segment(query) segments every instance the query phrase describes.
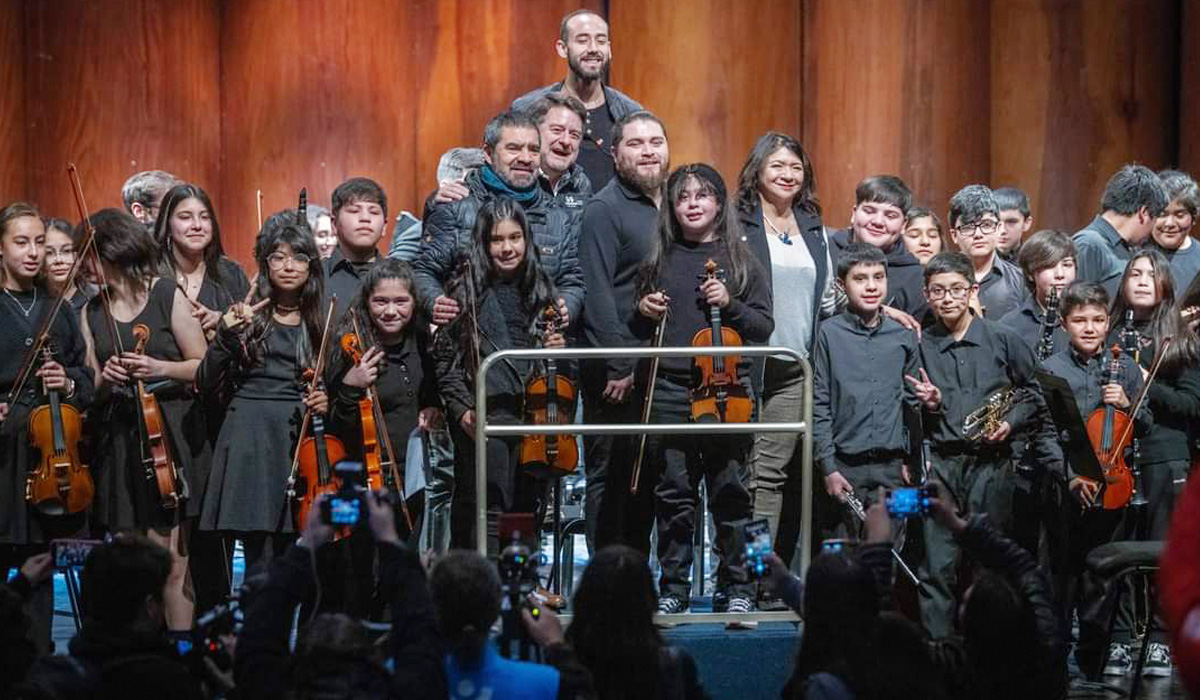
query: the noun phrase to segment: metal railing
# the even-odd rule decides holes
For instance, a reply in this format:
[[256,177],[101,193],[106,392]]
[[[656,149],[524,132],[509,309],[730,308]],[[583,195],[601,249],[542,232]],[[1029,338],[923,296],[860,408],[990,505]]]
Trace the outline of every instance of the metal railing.
[[[811,432],[813,379],[811,367],[805,358],[791,348],[763,346],[727,346],[706,348],[684,347],[577,348],[559,349],[505,349],[484,357],[476,373],[475,431],[476,457],[476,539],[479,552],[487,556],[487,459],[486,438],[491,437],[514,437],[539,434],[615,435],[753,434],[763,432],[795,432],[804,434],[806,438],[799,441],[801,450],[802,515],[799,576],[804,577],[811,559],[813,481]],[[622,424],[518,425],[488,425],[486,376],[496,363],[506,360],[567,360],[656,357],[675,358],[731,355],[758,357],[785,355],[800,363],[803,375],[803,394],[799,422],[698,424],[694,423],[669,424],[639,423]],[[711,614],[676,616],[690,622],[726,622],[740,620],[796,620],[792,613],[750,613],[741,615]],[[619,488],[628,488],[624,483],[613,485]]]

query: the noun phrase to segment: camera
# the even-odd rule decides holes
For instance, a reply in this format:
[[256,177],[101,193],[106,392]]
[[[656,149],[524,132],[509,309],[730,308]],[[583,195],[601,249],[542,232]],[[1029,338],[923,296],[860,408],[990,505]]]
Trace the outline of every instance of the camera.
[[501,633],[498,645],[503,656],[530,660],[534,646],[520,618],[520,611],[527,608],[535,618],[540,616],[540,610],[528,601],[538,586],[538,559],[535,554],[537,538],[534,515],[530,513],[506,513],[499,516],[498,526],[500,543],[505,546],[500,553],[498,568],[502,591],[501,608]]
[[232,666],[232,657],[221,637],[236,635],[240,630],[243,620],[243,612],[240,601],[242,589],[234,592],[229,601],[215,607],[199,616],[191,630],[170,632],[169,637],[176,654],[181,659],[188,663],[193,672],[201,671],[203,658],[209,658],[219,671],[228,671]]
[[95,546],[103,544],[102,540],[76,539],[55,539],[50,542],[50,551],[55,568],[62,569],[82,567],[87,557]]
[[367,490],[361,485],[363,468],[360,462],[342,461],[334,465],[334,473],[340,481],[338,491],[319,501],[321,523],[335,527],[355,528],[362,521],[368,507],[365,501]]
[[764,577],[768,567],[766,560],[772,551],[772,546],[769,523],[766,519],[759,519],[743,524],[743,531],[746,565],[748,575],[756,579]]
[[922,487],[906,487],[894,489],[888,492],[886,499],[886,505],[889,515],[895,518],[909,518],[926,516],[930,511],[930,501],[937,496],[936,490],[932,485]]

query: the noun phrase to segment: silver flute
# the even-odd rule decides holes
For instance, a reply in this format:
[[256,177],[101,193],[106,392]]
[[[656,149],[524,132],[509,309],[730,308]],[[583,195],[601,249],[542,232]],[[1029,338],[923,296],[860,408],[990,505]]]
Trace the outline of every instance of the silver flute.
[[[901,569],[911,581],[921,595],[928,597],[930,595],[923,584],[894,548],[889,551],[891,551],[893,557]],[[860,499],[852,493],[847,493],[843,495],[844,501],[853,513],[860,521],[865,522],[866,518],[865,509]]]

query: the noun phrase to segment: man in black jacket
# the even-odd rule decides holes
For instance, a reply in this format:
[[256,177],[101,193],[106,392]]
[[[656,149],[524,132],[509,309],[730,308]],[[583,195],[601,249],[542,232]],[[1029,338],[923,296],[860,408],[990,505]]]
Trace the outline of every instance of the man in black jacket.
[[445,325],[461,312],[456,302],[445,294],[444,284],[452,275],[460,253],[468,248],[477,213],[483,203],[498,196],[508,196],[521,204],[527,215],[532,243],[538,247],[542,265],[549,278],[554,281],[569,322],[579,318],[584,296],[583,274],[579,264],[577,219],[564,208],[551,206],[551,198],[537,183],[540,154],[540,138],[536,122],[527,114],[507,111],[492,119],[484,131],[484,150],[488,163],[467,175],[464,182],[470,194],[461,200],[438,204],[431,209],[424,224],[426,241],[414,265],[414,276],[418,294],[435,324]]

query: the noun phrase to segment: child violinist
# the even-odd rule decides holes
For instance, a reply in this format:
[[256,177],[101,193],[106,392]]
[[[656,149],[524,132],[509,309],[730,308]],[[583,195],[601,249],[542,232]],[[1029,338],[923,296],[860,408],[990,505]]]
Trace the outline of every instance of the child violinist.
[[77,249],[83,234],[82,229],[77,230],[65,219],[48,218],[44,220],[46,233],[45,260],[44,274],[46,287],[54,296],[63,296],[74,314],[77,318],[96,291],[94,287],[80,276],[75,280],[68,279],[77,257]]
[[[1155,420],[1149,432],[1138,440],[1131,467],[1139,477],[1136,486],[1147,502],[1141,510],[1131,510],[1123,528],[1126,539],[1164,540],[1169,529],[1174,501],[1187,479],[1191,463],[1189,436],[1200,419],[1200,349],[1195,333],[1183,319],[1177,301],[1169,260],[1156,249],[1146,248],[1134,255],[1127,266],[1110,314],[1112,319],[1126,319],[1131,309],[1133,324],[1125,329],[1123,323],[1109,332],[1109,345],[1116,343],[1135,350],[1135,358],[1146,378],[1161,350],[1161,364],[1146,392],[1146,401]],[[1152,631],[1144,674],[1154,676],[1170,676],[1171,662],[1165,635],[1160,628]]]
[[[39,508],[26,499],[27,479],[43,456],[31,447],[30,418],[34,408],[47,403],[47,392],[56,391],[63,402],[83,411],[90,403],[94,392],[91,372],[85,365],[85,347],[76,316],[67,305],[60,309],[51,326],[48,345],[54,349],[53,359],[36,358],[33,373],[27,378],[18,396],[12,396],[18,376],[28,357],[42,323],[56,299],[37,281],[44,261],[45,232],[37,211],[28,204],[16,202],[0,209],[0,320],[6,331],[0,335],[0,573],[6,581],[9,569],[20,566],[27,557],[46,548],[46,543],[52,538],[80,536],[86,513],[68,514],[61,503],[48,502]],[[35,587],[30,605],[35,631],[35,643],[41,652],[49,651],[53,599],[51,585]]]
[[287,492],[289,475],[305,408],[324,416],[329,404],[324,390],[305,392],[304,370],[313,368],[321,342],[326,310],[322,308],[323,271],[312,233],[305,221],[293,210],[273,214],[264,224],[256,242],[257,282],[243,301],[235,304],[222,316],[199,371],[200,389],[228,408],[214,447],[212,473],[205,496],[200,527],[242,540],[247,569],[265,563],[282,549],[295,529]]
[[[475,474],[476,444],[475,373],[483,357],[501,349],[534,347],[537,324],[547,306],[557,308],[555,287],[540,265],[537,249],[530,239],[528,222],[523,208],[511,198],[499,197],[484,204],[479,211],[465,259],[447,290],[463,312],[436,334],[434,348],[438,384],[455,444],[455,486],[451,517],[452,547],[474,547],[476,501]],[[545,483],[518,468],[520,438],[489,438],[482,448],[487,450],[488,551],[498,547],[498,517],[500,512],[534,512],[544,499]],[[521,422],[520,408],[531,367],[528,361],[500,362],[488,375],[488,422]],[[566,347],[563,331],[544,336],[541,345],[548,348]]]
[[[1067,532],[1064,551],[1050,551],[1063,624],[1069,629],[1072,611],[1078,606],[1080,638],[1076,653],[1080,668],[1088,671],[1107,657],[1107,664],[1128,663],[1129,628],[1118,617],[1110,652],[1105,658],[1096,643],[1101,643],[1107,620],[1103,603],[1105,592],[1096,582],[1082,575],[1087,554],[1095,547],[1121,538],[1121,524],[1126,512],[1122,509],[1104,509],[1100,507],[1100,482],[1080,475],[1068,459],[1067,468],[1069,489],[1076,502],[1076,507],[1064,506],[1063,518]],[[1096,412],[1110,405],[1121,411],[1129,411],[1143,384],[1142,374],[1128,355],[1120,354],[1114,359],[1107,341],[1110,327],[1109,298],[1102,284],[1078,281],[1066,289],[1061,304],[1062,321],[1070,337],[1070,347],[1040,363],[1044,370],[1066,381],[1072,391],[1079,414],[1085,422]],[[1134,417],[1134,437],[1145,436],[1152,424],[1152,414],[1146,405]]]
[[[101,291],[84,309],[82,328],[88,351],[88,363],[96,377],[97,405],[89,415],[94,438],[96,493],[92,524],[101,532],[136,528],[173,551],[173,566],[165,597],[167,623],[171,629],[190,629],[194,605],[187,574],[188,556],[187,542],[192,520],[199,515],[200,496],[207,480],[208,441],[191,388],[205,347],[203,332],[184,295],[178,293],[173,279],[156,276],[157,252],[149,232],[126,212],[109,208],[92,214],[90,220],[95,229],[95,253],[83,261],[90,276],[101,284]],[[160,443],[146,426],[156,419],[139,403],[138,384],[156,398],[166,438]],[[146,462],[157,451],[174,463],[175,488],[162,485]],[[149,331],[139,342],[138,330]]]
[[[647,338],[665,313],[663,346],[689,346],[699,330],[711,328],[712,310],[717,309],[722,325],[737,332],[745,343],[766,343],[773,329],[772,304],[765,273],[743,243],[735,218],[729,214],[725,184],[718,172],[704,163],[680,166],[668,179],[666,201],[660,211],[658,231],[653,252],[642,271],[637,334]],[[734,522],[751,517],[747,462],[752,441],[749,436],[715,435],[650,438],[646,464],[663,465],[655,490],[659,561],[662,567],[659,611],[678,614],[688,609],[697,491],[701,478],[707,482],[708,506],[717,525],[720,561],[714,611],[747,612],[753,609],[754,587],[735,563],[731,537]],[[651,411],[651,422],[684,423],[691,419],[690,391],[697,388],[692,359],[663,358],[659,365]],[[744,359],[734,370],[751,403],[748,361]],[[711,260],[724,275],[705,273]]]

